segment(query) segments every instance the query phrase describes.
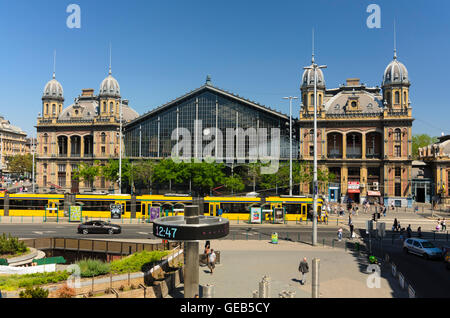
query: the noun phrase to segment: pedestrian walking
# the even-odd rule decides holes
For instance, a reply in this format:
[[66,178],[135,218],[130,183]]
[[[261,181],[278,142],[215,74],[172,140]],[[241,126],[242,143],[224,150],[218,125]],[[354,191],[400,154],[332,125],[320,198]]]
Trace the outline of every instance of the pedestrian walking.
[[341,241],[343,236],[343,230],[344,229],[340,228],[338,230],[337,236],[338,234],[338,240]]
[[412,237],[412,231],[410,223],[407,228],[407,237],[410,238]]
[[213,248],[212,250],[211,248],[211,253],[209,254],[208,261],[208,267],[210,270],[211,275],[213,274],[213,270],[215,267],[216,255]]
[[350,213],[348,221],[348,225],[351,225],[353,223],[352,220],[352,216]]
[[394,210],[395,208],[394,201],[391,201],[391,209]]
[[384,206],[384,203],[382,206],[382,212],[384,217],[386,217],[387,208]]
[[445,231],[446,229],[446,221],[444,217],[441,223],[441,227],[442,231]]
[[354,225],[352,224],[350,224],[349,228],[350,226],[350,238],[352,239],[354,236]]
[[392,229],[392,231],[397,231],[398,222],[396,218],[395,217]]
[[309,271],[309,268],[306,257],[300,262],[298,270],[302,274],[301,281],[300,280],[301,285],[304,285],[306,282],[306,276]]
[[417,232],[418,238],[422,238],[422,236],[421,227],[419,226],[417,230]]
[[210,253],[211,253],[210,243],[209,239],[208,241],[206,241],[204,249],[204,261],[207,266],[208,263],[208,258]]
[[439,218],[437,222],[436,228],[435,228],[438,233],[441,229],[441,223]]

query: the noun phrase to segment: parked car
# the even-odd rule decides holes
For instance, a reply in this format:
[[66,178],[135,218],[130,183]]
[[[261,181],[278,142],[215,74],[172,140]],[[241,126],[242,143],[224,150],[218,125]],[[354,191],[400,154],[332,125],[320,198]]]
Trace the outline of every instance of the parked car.
[[96,234],[117,234],[121,233],[121,226],[107,222],[103,221],[97,221],[93,220],[95,221],[90,221],[83,223],[78,226],[78,233],[87,234],[91,233]]
[[409,238],[404,241],[403,248],[406,253],[412,253],[423,257],[427,259],[437,258],[438,259],[442,258],[443,254],[442,250],[434,245],[430,242],[426,240],[422,239],[414,238]]

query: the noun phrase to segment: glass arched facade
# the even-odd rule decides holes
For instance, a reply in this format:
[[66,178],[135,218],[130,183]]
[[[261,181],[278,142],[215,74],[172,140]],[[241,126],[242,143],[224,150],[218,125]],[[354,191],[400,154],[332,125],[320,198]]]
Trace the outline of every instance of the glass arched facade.
[[[223,139],[222,148],[222,158],[218,149],[218,159],[229,160],[236,160],[236,153],[240,154],[239,159],[245,153],[245,158],[249,158],[250,152],[258,147],[259,139],[241,138],[242,142],[237,144],[235,136],[227,140],[227,128],[232,129],[240,128],[238,134],[249,132],[248,128],[267,128],[267,155],[271,154],[270,146],[272,128],[279,128],[280,136],[280,159],[289,159],[289,117],[272,111],[250,105],[236,97],[205,88],[161,108],[144,115],[127,125],[124,132],[125,152],[127,157],[160,158],[171,157],[171,152],[178,141],[171,139],[173,131],[176,137],[177,126],[181,136],[181,128],[187,129],[191,135],[191,157],[201,157],[202,149],[216,140],[214,136],[209,140],[198,139],[201,145],[196,144],[194,136],[194,122],[197,120],[201,121],[201,131],[197,128],[201,135],[214,134],[213,129],[206,129],[216,127],[221,131]],[[293,137],[293,158],[298,158],[298,143]],[[226,143],[232,140],[233,145]]]

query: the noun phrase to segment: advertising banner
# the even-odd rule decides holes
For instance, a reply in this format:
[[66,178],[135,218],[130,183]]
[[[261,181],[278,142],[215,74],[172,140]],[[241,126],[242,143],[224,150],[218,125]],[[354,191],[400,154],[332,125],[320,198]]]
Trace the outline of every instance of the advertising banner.
[[81,222],[82,220],[82,210],[81,206],[70,206],[69,213],[69,222]]
[[121,219],[122,215],[122,205],[120,204],[112,204],[110,205],[111,219]]
[[262,221],[262,209],[259,207],[252,207],[251,210],[251,223],[261,223]]
[[360,186],[359,182],[351,181],[349,182],[348,183],[348,193],[360,193]]
[[150,217],[151,221],[160,217],[160,207],[150,207]]

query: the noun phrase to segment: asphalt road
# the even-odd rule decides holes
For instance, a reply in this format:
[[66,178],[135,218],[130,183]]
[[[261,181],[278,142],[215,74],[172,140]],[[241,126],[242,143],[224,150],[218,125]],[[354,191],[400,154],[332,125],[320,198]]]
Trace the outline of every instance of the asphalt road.
[[[157,239],[153,234],[153,229],[152,224],[122,224],[122,233],[113,235],[105,234],[89,234],[85,235],[76,233],[78,224],[57,224],[47,223],[45,224],[0,224],[0,233],[11,233],[11,235],[21,238],[55,237],[76,238],[84,237],[104,239],[112,238],[125,239]],[[279,240],[287,240],[301,242],[310,244],[312,239],[312,231],[311,226],[281,226],[259,227],[248,225],[232,225],[228,236],[222,239],[237,240],[271,240],[271,236],[273,232],[277,232]],[[337,238],[337,228],[333,227],[319,227],[317,236],[319,244],[325,244],[329,246],[333,244],[333,240]],[[344,231],[344,238],[349,237],[348,232]]]
[[[419,298],[450,298],[450,271],[445,268],[445,263],[441,260],[426,260],[414,254],[407,254],[403,251],[402,244],[398,237],[398,234],[395,234],[393,243],[391,238],[392,232],[387,232],[388,238],[381,241],[383,245],[380,245],[380,241],[372,240],[372,249],[375,255],[384,255],[388,253],[390,257],[390,261],[397,265],[397,271],[401,272],[409,283],[411,283]],[[424,236],[436,245],[440,247],[445,246],[450,246],[450,242],[447,241],[445,234],[437,234],[435,241],[434,239],[435,235],[431,232],[424,232]],[[367,238],[364,230],[360,233]],[[386,267],[386,271],[391,270]]]

